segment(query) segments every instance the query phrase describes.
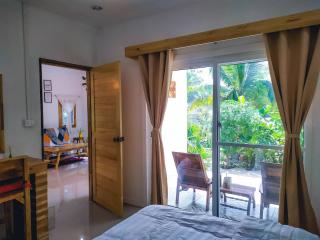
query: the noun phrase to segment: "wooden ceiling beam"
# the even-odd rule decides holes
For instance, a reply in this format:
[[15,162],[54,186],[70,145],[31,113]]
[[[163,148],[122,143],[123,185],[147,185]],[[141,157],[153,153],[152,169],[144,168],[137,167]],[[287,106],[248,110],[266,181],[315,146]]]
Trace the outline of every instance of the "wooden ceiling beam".
[[286,16],[237,25],[188,35],[157,41],[131,46],[125,48],[125,57],[133,58],[143,54],[157,52],[172,49],[190,46],[231,39],[261,34],[292,29],[320,24],[320,9]]

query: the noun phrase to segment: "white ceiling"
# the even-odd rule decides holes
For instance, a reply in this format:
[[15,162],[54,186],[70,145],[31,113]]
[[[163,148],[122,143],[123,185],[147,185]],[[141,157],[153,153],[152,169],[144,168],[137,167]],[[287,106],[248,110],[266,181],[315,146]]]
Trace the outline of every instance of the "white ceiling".
[[[186,4],[194,3],[202,0],[23,0],[28,4],[65,16],[77,20],[84,22],[97,27],[101,27],[105,25],[123,22],[131,19],[153,14],[170,9],[170,8],[182,6]],[[94,5],[98,5],[103,7],[103,10],[97,12],[90,8]]]

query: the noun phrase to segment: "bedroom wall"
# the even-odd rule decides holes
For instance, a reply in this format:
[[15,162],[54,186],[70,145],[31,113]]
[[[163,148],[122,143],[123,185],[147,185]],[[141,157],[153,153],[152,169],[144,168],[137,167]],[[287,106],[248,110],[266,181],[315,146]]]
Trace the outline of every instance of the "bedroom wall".
[[[143,206],[149,202],[150,182],[150,162],[151,150],[150,125],[140,82],[141,75],[136,61],[124,57],[124,48],[129,45],[156,40],[252,21],[320,8],[320,2],[316,0],[279,0],[258,1],[244,0],[237,2],[230,0],[221,1],[215,0],[204,0],[199,4],[185,7],[111,26],[98,30],[90,26],[32,7],[27,6],[26,11],[27,80],[27,88],[24,82],[23,55],[20,3],[16,0],[1,0],[0,7],[0,71],[3,75],[4,80],[4,113],[6,146],[11,145],[14,155],[27,154],[37,157],[41,155],[39,76],[39,68],[38,61],[39,57],[85,65],[97,65],[121,59],[122,67],[123,122],[124,135],[127,139],[124,144],[124,190],[126,202],[136,205]],[[313,177],[312,192],[319,192],[318,164],[309,168]],[[31,119],[35,120],[35,125],[31,128],[23,127],[22,120],[26,118],[26,98],[25,89],[28,94],[28,112]],[[316,159],[318,146],[309,151],[313,152]],[[313,196],[313,200],[319,202],[320,194]],[[320,136],[320,129],[316,129],[312,134]],[[318,217],[320,211],[318,206]]]
[[320,179],[319,175],[320,165],[320,146],[319,148],[320,140],[320,79],[320,75],[319,77],[315,95],[307,118],[305,124],[305,167],[306,177],[308,182],[309,194],[310,194],[314,209],[316,213],[318,221],[318,227],[320,224]]
[[96,44],[95,64],[97,65],[117,60],[121,60],[122,68],[123,122],[123,129],[126,140],[124,144],[124,190],[125,201],[134,205],[143,206],[148,204],[150,188],[150,162],[151,150],[150,125],[149,121],[142,89],[140,82],[141,76],[137,62],[134,60],[125,58],[124,53],[124,48],[130,45],[188,34],[226,26],[248,22],[315,9],[320,7],[320,2],[316,0],[300,1],[302,0],[284,0],[252,1],[248,0],[238,1],[227,0],[223,1],[213,0],[204,0],[195,5],[190,5],[183,8],[175,9],[158,14],[134,20],[113,26],[107,26],[98,33]]
[[72,128],[70,132],[71,136],[73,137],[77,136],[80,129],[82,129],[85,137],[87,137],[88,118],[87,109],[87,92],[85,88],[81,85],[83,81],[81,77],[86,76],[86,71],[74,69],[52,66],[43,64],[42,67],[42,80],[52,80],[52,103],[47,103],[43,102],[43,124],[44,128],[59,128],[58,101],[56,95],[64,95],[73,96],[77,97],[76,108],[76,128]]
[[[94,40],[97,29],[39,9],[27,6],[25,11],[26,21],[26,35],[27,77],[27,87],[25,87],[24,79],[21,8],[19,2],[15,0],[1,0],[0,7],[0,71],[3,75],[4,97],[4,114],[5,136],[6,146],[11,145],[12,149],[14,155],[27,154],[37,157],[41,157],[41,142],[40,95],[39,70],[39,57],[51,59],[85,65],[93,65]],[[28,96],[28,113],[31,119],[35,120],[35,125],[30,128],[25,128],[22,122],[26,117],[26,97],[25,90],[27,90]]]

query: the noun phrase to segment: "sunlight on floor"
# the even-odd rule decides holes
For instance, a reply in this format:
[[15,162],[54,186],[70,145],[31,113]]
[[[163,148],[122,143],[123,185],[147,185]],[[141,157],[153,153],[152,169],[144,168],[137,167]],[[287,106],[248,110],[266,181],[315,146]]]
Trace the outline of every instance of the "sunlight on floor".
[[[256,189],[255,196],[257,205],[254,209],[251,205],[251,212],[250,216],[259,218],[260,210],[260,200],[259,187],[261,182],[261,178],[260,171],[248,171],[241,169],[228,169],[228,176],[232,176],[234,184],[235,183],[255,187]],[[195,195],[192,189],[187,189],[189,190],[180,192],[180,201],[178,207],[189,210],[199,212],[205,212],[206,195],[206,191],[196,190]],[[174,168],[172,171],[168,170],[168,185],[169,197],[168,204],[172,206],[176,206],[175,200],[176,196],[176,189],[177,175]],[[240,220],[246,217],[246,212],[241,210],[233,209],[228,207],[220,206],[220,215],[227,218],[236,220]],[[274,205],[270,205],[269,209],[265,208],[264,213],[264,218],[272,220],[277,221],[278,215],[278,206]],[[248,203],[236,200],[228,199],[228,204],[235,206],[240,207],[245,209]],[[210,211],[206,214],[211,214],[212,207],[212,203],[210,200]],[[208,172],[208,176],[211,177],[211,172]],[[224,176],[224,170],[222,170],[222,176]]]

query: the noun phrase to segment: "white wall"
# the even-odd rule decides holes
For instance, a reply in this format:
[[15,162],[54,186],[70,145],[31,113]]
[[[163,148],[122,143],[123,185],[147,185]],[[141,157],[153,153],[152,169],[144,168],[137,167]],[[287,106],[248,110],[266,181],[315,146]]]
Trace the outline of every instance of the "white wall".
[[188,140],[187,135],[187,107],[188,109],[187,100],[187,70],[182,70],[180,71],[174,71],[172,77],[172,81],[176,82],[176,96],[172,98],[168,98],[167,106],[163,123],[161,131],[162,135],[165,158],[165,163],[167,172],[168,186],[168,204],[173,206],[175,202],[176,192],[176,185],[177,173],[172,154],[173,151],[180,152],[187,152],[187,144]]
[[167,106],[163,122],[162,129],[162,135],[164,150],[166,161],[166,166],[168,175],[170,174],[176,176],[176,167],[175,167],[172,155],[172,151],[183,152],[187,152],[187,107],[187,71],[183,70],[173,72],[172,81],[176,81],[176,97],[172,98],[168,98]]
[[83,82],[82,77],[86,77],[86,71],[47,65],[43,64],[42,67],[42,80],[52,80],[52,103],[47,103],[43,102],[43,128],[59,128],[58,101],[56,95],[64,95],[73,96],[77,97],[76,108],[76,128],[72,128],[70,132],[73,137],[77,136],[79,130],[82,129],[85,137],[87,137],[88,120],[87,107],[87,91],[82,85]]
[[316,215],[317,215],[318,225],[320,224],[320,178],[319,174],[320,166],[320,113],[320,76],[318,77],[318,83],[315,95],[307,118],[305,124],[305,168],[306,176],[308,183],[309,192]]
[[26,99],[24,77],[21,14],[20,3],[15,0],[1,0],[0,5],[0,71],[3,75],[4,95],[4,110],[5,132],[6,145],[12,145],[13,155],[26,154],[37,157],[41,157],[41,132],[40,99],[39,64],[39,57],[91,66],[93,61],[94,41],[96,33],[96,29],[80,23],[72,21],[51,13],[31,7],[27,6],[25,11],[26,19],[27,73],[27,85],[29,112],[30,118],[35,120],[35,126],[31,128],[24,128],[22,122],[26,117],[26,107],[25,103]]
[[132,204],[143,206],[148,203],[150,184],[149,178],[150,172],[150,124],[146,112],[146,108],[142,88],[140,82],[141,77],[138,65],[136,61],[124,57],[124,48],[130,45],[177,36],[184,34],[194,33],[211,29],[269,18],[319,8],[320,6],[320,1],[316,0],[300,1],[302,0],[270,0],[260,1],[244,0],[240,1],[226,0],[222,1],[214,0],[204,0],[195,5],[183,7],[185,8],[175,9],[159,14],[134,20],[114,26],[107,26],[99,32],[96,44],[95,64],[101,64],[121,59],[122,67],[123,119],[123,130],[127,140],[124,144],[124,196],[126,201]]

